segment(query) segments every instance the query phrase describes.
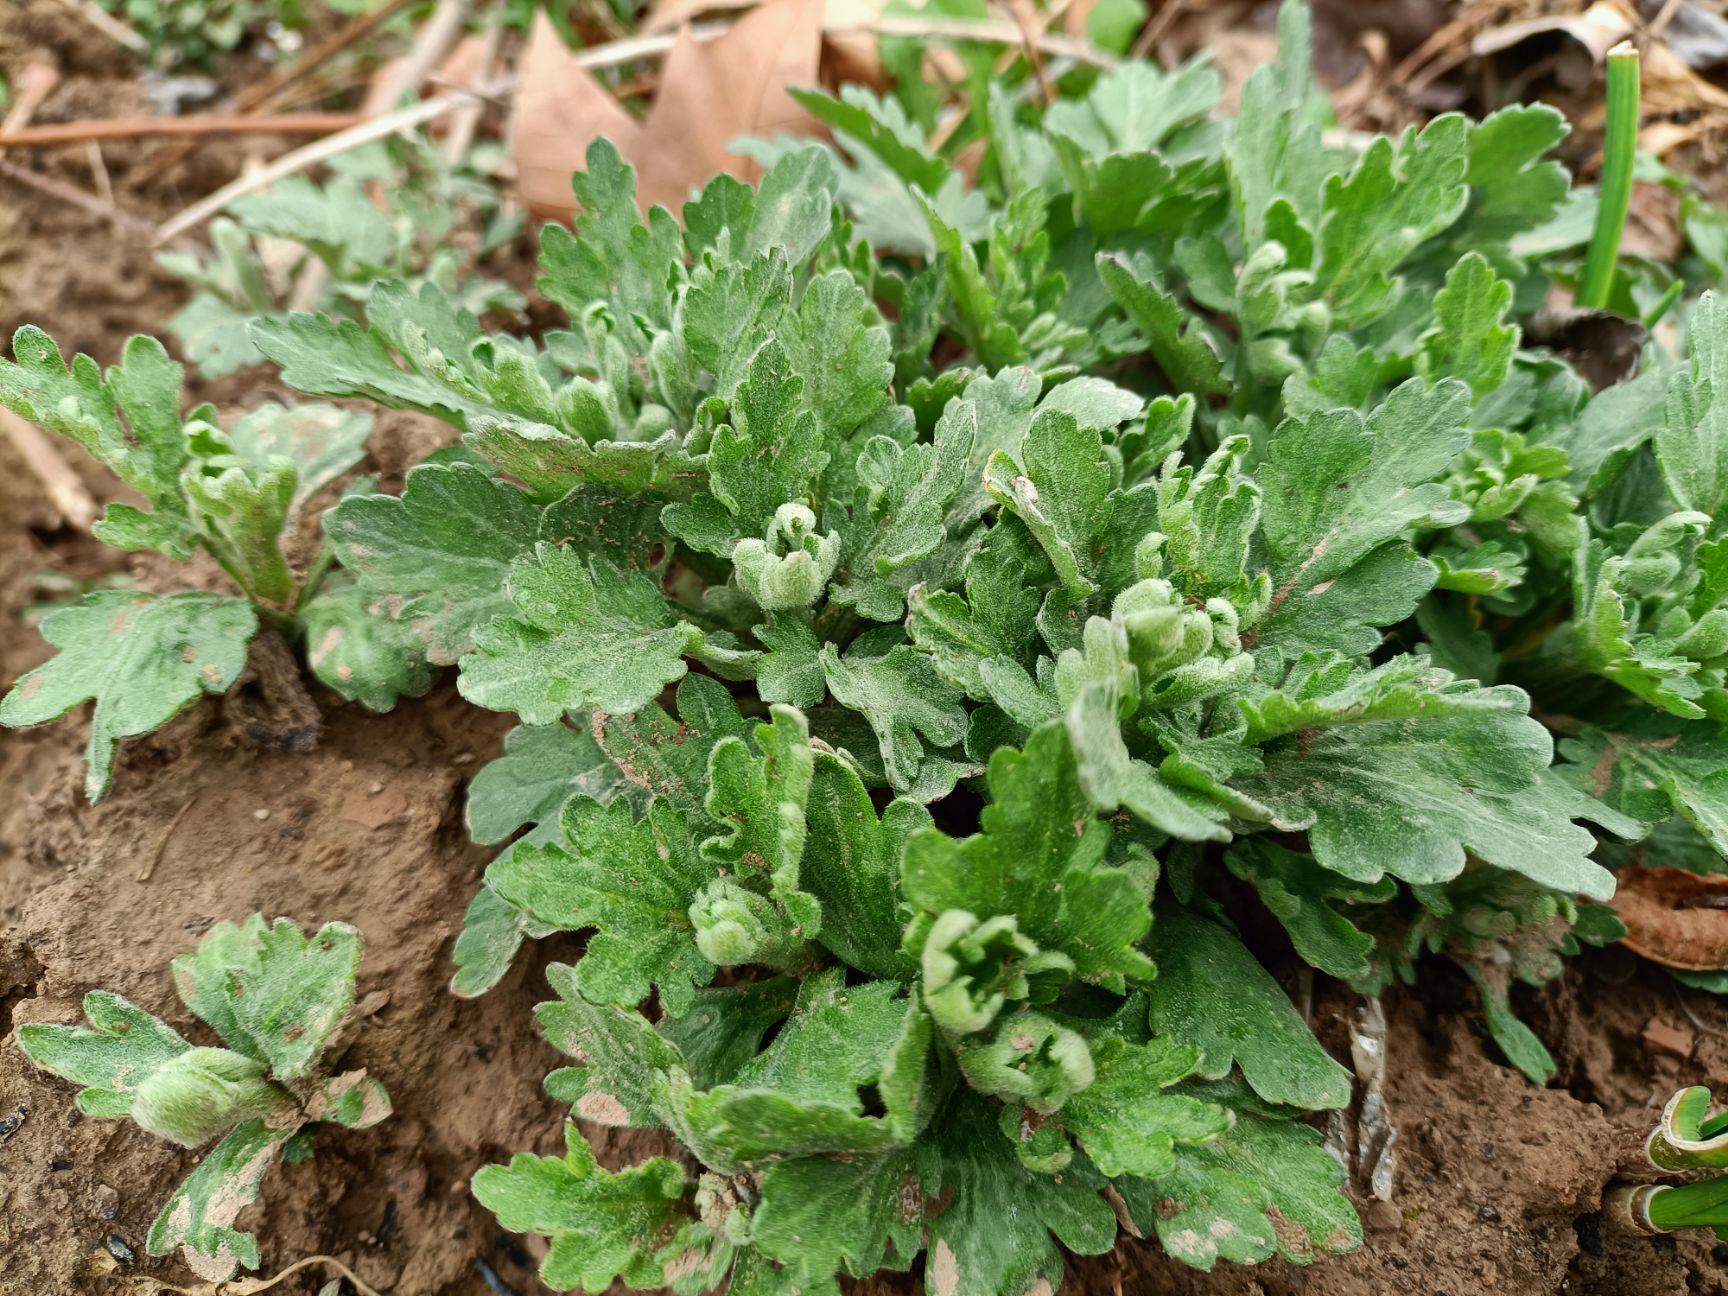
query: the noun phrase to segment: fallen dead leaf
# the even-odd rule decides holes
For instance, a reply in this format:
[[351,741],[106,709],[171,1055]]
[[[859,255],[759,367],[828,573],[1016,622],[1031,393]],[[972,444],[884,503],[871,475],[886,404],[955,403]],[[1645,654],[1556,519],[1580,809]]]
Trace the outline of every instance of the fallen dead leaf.
[[1549,15],[1507,24],[1479,33],[1471,42],[1472,52],[1480,56],[1501,52],[1535,37],[1558,33],[1571,38],[1583,46],[1597,63],[1601,63],[1612,47],[1633,34],[1634,26],[1631,18],[1622,9],[1606,0],[1600,0],[1581,14]]
[[1628,930],[1622,944],[1662,966],[1691,971],[1708,971],[1728,968],[1728,877],[1702,875],[1672,868],[1626,868],[1617,872],[1617,891],[1611,903]]
[[739,11],[757,7],[763,0],[655,0],[640,28],[642,34],[674,30],[705,15]]
[[645,208],[658,202],[677,210],[698,186],[721,170],[750,181],[760,172],[755,163],[727,152],[729,144],[741,135],[816,134],[819,126],[787,93],[788,88],[817,85],[825,14],[822,0],[768,0],[749,11],[723,35],[701,42],[685,25],[660,70],[658,94],[645,119],[637,122],[592,74],[578,65],[544,13],[538,18],[521,66],[521,81],[511,133],[521,199],[538,217],[568,219],[574,206],[569,176],[584,167],[587,148],[596,138],[607,137],[638,171],[639,200]]
[[1579,310],[1567,304],[1550,304],[1526,321],[1523,333],[1528,344],[1549,348],[1573,365],[1595,393],[1634,376],[1650,332],[1639,320],[1630,320],[1605,310]]

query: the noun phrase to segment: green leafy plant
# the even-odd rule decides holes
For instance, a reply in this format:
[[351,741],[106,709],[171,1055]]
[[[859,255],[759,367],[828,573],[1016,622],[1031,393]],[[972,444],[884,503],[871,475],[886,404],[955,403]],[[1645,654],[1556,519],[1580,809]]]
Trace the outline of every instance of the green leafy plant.
[[1677,307],[1685,360],[1650,342],[1635,377],[1594,391],[1563,354],[1532,344],[1520,322],[1577,273],[1595,204],[1548,155],[1567,127],[1545,106],[1441,118],[1393,139],[1333,141],[1309,70],[1306,10],[1282,10],[1279,60],[1248,79],[1236,121],[1217,117],[1218,77],[1203,64],[1068,75],[1048,109],[981,84],[967,129],[987,147],[969,188],[907,95],[804,95],[836,144],[756,140],[760,186],[718,177],[681,211],[639,212],[633,171],[602,141],[574,183],[578,222],[542,232],[540,291],[570,322],[534,338],[491,332],[438,282],[377,281],[359,312],[264,314],[251,337],[293,388],[437,416],[461,437],[388,494],[354,490],[323,514],[327,551],[372,643],[411,640],[411,655],[349,658],[351,690],[405,691],[389,662],[452,667],[464,698],[522,721],[470,788],[470,834],[499,847],[455,944],[455,992],[484,994],[536,937],[585,933],[580,959],[551,967],[540,1027],[574,1061],[546,1083],[581,1121],[664,1131],[688,1156],[603,1170],[572,1121],[565,1153],[481,1169],[473,1189],[507,1228],[549,1238],[543,1276],[556,1288],[836,1292],[840,1277],[915,1265],[940,1296],[1021,1296],[1060,1284],[1065,1252],[1104,1252],[1124,1228],[1198,1267],[1351,1250],[1362,1234],[1314,1121],[1353,1089],[1271,969],[1309,967],[1371,994],[1450,959],[1478,986],[1492,1034],[1536,1081],[1553,1063],[1514,1011],[1513,986],[1546,981],[1580,945],[1614,940],[1611,869],[1654,847],[1717,869],[1728,846],[1728,687],[1728,431],[1714,394],[1728,379],[1728,308],[1711,296]]
[[331,567],[328,552],[296,572],[283,547],[306,503],[361,460],[373,417],[324,404],[262,405],[222,430],[210,405],[181,413],[183,370],[153,338],[133,338],[120,363],[106,372],[84,355],[68,366],[50,337],[26,325],[13,336],[14,362],[0,360],[0,403],[73,441],[115,474],[150,507],[112,503],[94,528],[97,538],[124,550],[155,552],[182,563],[205,551],[226,571],[242,597],[193,592],[159,595],[127,589],[99,589],[41,619],[41,633],[60,653],[18,681],[0,704],[0,723],[15,726],[46,723],[91,700],[95,703],[87,760],[87,793],[93,802],[107,793],[120,740],[157,730],[202,694],[223,694],[246,667],[248,643],[262,627],[306,639],[309,662],[317,677],[344,696],[386,711],[400,693],[420,693],[430,682],[424,656],[412,634]]
[[[212,252],[161,253],[158,261],[196,290],[168,325],[184,354],[204,378],[216,378],[265,360],[250,337],[251,320],[280,313],[302,283],[318,286],[313,304],[335,313],[360,314],[370,285],[377,280],[438,284],[459,306],[482,316],[516,317],[524,303],[505,283],[476,274],[477,263],[519,233],[521,215],[503,211],[492,175],[498,160],[490,146],[472,150],[464,164],[456,167],[426,139],[414,135],[378,143],[334,159],[335,177],[322,184],[303,176],[289,176],[267,191],[239,199],[211,227]],[[455,237],[459,224],[479,230],[476,238]],[[389,194],[388,211],[373,199],[378,192]]]
[[[137,33],[152,64],[167,68],[208,68],[238,49],[247,38],[272,22],[295,32],[307,28],[310,15],[306,0],[93,0],[101,9],[122,19]],[[338,13],[357,14],[379,8],[385,0],[326,0],[327,7]]]
[[226,1047],[196,1046],[162,1021],[116,994],[93,990],[83,1000],[88,1027],[27,1023],[16,1032],[20,1048],[36,1065],[81,1085],[76,1106],[87,1118],[132,1120],[149,1133],[191,1149],[219,1140],[164,1205],[147,1236],[148,1253],[161,1257],[179,1247],[190,1268],[211,1282],[225,1282],[240,1268],[259,1265],[257,1238],[232,1227],[240,1212],[257,1198],[260,1183],[277,1156],[300,1161],[311,1155],[320,1123],[365,1130],[392,1114],[385,1087],[363,1070],[333,1073],[331,1062],[342,1053],[344,1024],[353,1007],[362,943],[359,931],[342,923],[328,923],[308,939],[291,921],[255,915],[242,924],[218,922],[193,952],[173,960],[174,983],[184,1006],[222,1038]]

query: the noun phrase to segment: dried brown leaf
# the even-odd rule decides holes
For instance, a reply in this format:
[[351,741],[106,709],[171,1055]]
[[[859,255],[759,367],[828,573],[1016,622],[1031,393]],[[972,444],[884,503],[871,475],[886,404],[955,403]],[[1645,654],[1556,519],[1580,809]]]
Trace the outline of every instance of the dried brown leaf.
[[730,143],[741,135],[814,134],[818,126],[788,94],[788,88],[817,85],[824,16],[823,0],[768,0],[749,11],[722,36],[699,42],[688,26],[681,29],[661,69],[658,94],[645,119],[638,123],[591,73],[579,66],[544,14],[538,19],[523,61],[512,135],[521,200],[539,217],[568,218],[574,205],[569,176],[585,165],[586,149],[596,138],[608,137],[639,173],[639,199],[645,207],[659,202],[676,210],[707,179],[723,170],[744,179],[756,178],[756,164],[727,152]]
[[1661,965],[1682,970],[1707,971],[1728,968],[1728,877],[1703,875],[1673,868],[1627,868],[1617,872],[1617,889],[1612,904],[1628,931],[1623,943],[1637,953]]

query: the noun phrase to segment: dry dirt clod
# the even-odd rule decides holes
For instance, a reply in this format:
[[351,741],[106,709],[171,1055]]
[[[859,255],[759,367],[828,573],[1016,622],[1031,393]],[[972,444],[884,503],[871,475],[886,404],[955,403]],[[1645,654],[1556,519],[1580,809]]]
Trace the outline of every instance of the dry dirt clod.
[[1653,1016],[1643,1030],[1642,1038],[1646,1046],[1654,1052],[1682,1059],[1690,1058],[1696,1038],[1692,1031],[1671,1025]]
[[97,1184],[91,1195],[91,1214],[96,1218],[102,1220],[112,1220],[117,1216],[119,1208],[119,1195],[116,1189],[107,1184]]

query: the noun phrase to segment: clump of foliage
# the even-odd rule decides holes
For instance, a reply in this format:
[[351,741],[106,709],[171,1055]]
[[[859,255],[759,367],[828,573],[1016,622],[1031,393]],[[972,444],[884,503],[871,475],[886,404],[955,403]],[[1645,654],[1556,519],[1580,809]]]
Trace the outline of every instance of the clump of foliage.
[[[103,10],[122,19],[140,36],[151,63],[166,68],[208,68],[222,56],[230,54],[263,25],[273,22],[293,31],[306,28],[311,13],[305,0],[94,0]],[[360,14],[380,7],[385,0],[323,0],[326,7],[338,13]]]
[[[1728,848],[1728,685],[1728,421],[1728,306],[1709,296],[1680,310],[1690,361],[1648,344],[1637,377],[1594,392],[1563,354],[1528,343],[1519,324],[1578,272],[1591,202],[1547,156],[1567,127],[1544,106],[1442,118],[1394,139],[1333,143],[1308,67],[1307,13],[1283,10],[1280,59],[1248,80],[1238,121],[1218,120],[1214,72],[1127,64],[1040,111],[984,89],[969,131],[987,141],[978,187],[967,189],[910,107],[860,90],[806,98],[838,145],[758,141],[759,188],[721,176],[682,210],[638,212],[633,172],[602,142],[575,181],[577,229],[546,228],[539,287],[571,323],[536,340],[489,332],[436,282],[375,284],[359,317],[272,314],[252,326],[255,344],[301,392],[427,412],[455,426],[462,444],[411,470],[401,495],[352,492],[323,515],[327,547],[368,636],[403,648],[345,660],[347,693],[382,706],[449,664],[466,699],[522,720],[470,789],[473,838],[501,845],[456,944],[456,993],[482,994],[528,941],[558,930],[589,934],[578,962],[552,966],[541,1028],[573,1061],[547,1088],[585,1121],[667,1131],[693,1158],[604,1171],[573,1124],[566,1154],[482,1169],[474,1190],[509,1229],[547,1234],[552,1286],[835,1292],[839,1276],[923,1264],[939,1296],[1016,1296],[1060,1283],[1064,1252],[1104,1252],[1122,1227],[1198,1267],[1351,1250],[1362,1234],[1310,1115],[1348,1102],[1352,1084],[1244,938],[1281,929],[1300,962],[1371,993],[1444,954],[1481,986],[1490,1030],[1536,1080],[1552,1063],[1511,1011],[1511,984],[1546,980],[1580,944],[1614,939],[1609,859],[1658,840],[1703,865]],[[1647,266],[1616,271],[1610,304],[1669,294]],[[0,372],[0,398],[53,425],[65,403],[17,396]],[[0,719],[47,719],[27,676]],[[115,394],[139,440],[151,437],[121,381]]]
[[150,507],[112,503],[94,528],[97,538],[126,551],[154,551],[180,563],[206,552],[228,573],[241,597],[193,591],[161,595],[126,589],[100,589],[42,618],[41,632],[60,653],[18,681],[0,704],[0,723],[16,726],[46,723],[89,700],[96,702],[87,757],[87,793],[93,802],[107,793],[120,740],[155,731],[202,694],[223,694],[247,666],[247,645],[263,626],[304,640],[314,675],[341,694],[385,711],[399,694],[422,692],[431,678],[417,639],[319,553],[301,572],[290,565],[284,546],[309,500],[360,462],[373,416],[322,404],[264,404],[222,429],[208,404],[182,414],[183,370],[154,338],[132,338],[120,363],[106,372],[84,355],[68,366],[50,337],[26,325],[13,336],[14,362],[0,360],[0,403],[76,443],[113,472]]
[[[336,176],[323,185],[304,176],[289,176],[267,191],[238,199],[211,227],[212,253],[161,253],[160,263],[194,287],[193,297],[168,323],[181,351],[204,378],[216,378],[264,360],[248,332],[252,319],[281,314],[296,285],[316,274],[320,309],[360,317],[371,285],[380,279],[405,283],[411,289],[434,282],[460,307],[481,316],[516,317],[524,304],[520,295],[503,283],[475,272],[486,256],[519,234],[521,215],[503,210],[493,175],[498,159],[496,146],[482,145],[458,167],[426,139],[417,136],[393,138],[337,157],[331,164]],[[388,211],[373,200],[377,190],[390,194]]]
[[130,1118],[145,1131],[190,1149],[219,1140],[164,1205],[147,1236],[148,1254],[162,1257],[179,1246],[188,1265],[203,1278],[219,1283],[260,1262],[257,1240],[232,1226],[240,1212],[256,1199],[262,1179],[279,1154],[292,1162],[309,1157],[319,1123],[365,1130],[392,1114],[385,1087],[361,1069],[334,1074],[331,1063],[342,1052],[341,1030],[353,1007],[362,943],[358,930],[341,923],[328,923],[308,939],[292,921],[254,915],[242,924],[218,922],[193,952],[173,960],[174,985],[184,1006],[220,1036],[226,1047],[196,1046],[159,1019],[116,994],[92,990],[82,1004],[90,1027],[29,1024],[18,1029],[19,1045],[36,1065],[83,1086],[76,1099],[79,1112],[96,1119]]

